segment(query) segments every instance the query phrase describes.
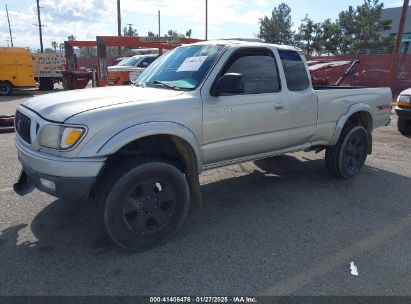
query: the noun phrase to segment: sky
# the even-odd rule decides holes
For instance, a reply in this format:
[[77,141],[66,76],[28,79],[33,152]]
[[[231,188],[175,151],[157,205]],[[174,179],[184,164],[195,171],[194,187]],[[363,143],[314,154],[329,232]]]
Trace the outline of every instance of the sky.
[[[228,38],[255,38],[259,31],[259,18],[270,15],[273,8],[283,2],[290,6],[295,30],[306,14],[316,21],[322,21],[328,18],[336,19],[339,12],[346,9],[351,5],[355,7],[362,4],[363,0],[317,0],[313,1],[287,0],[208,0],[209,6],[209,39]],[[51,41],[63,42],[68,36],[73,35],[79,40],[95,40],[95,36],[113,35],[117,34],[116,0],[40,0],[42,22],[45,26],[43,30],[43,41],[44,47],[51,47]],[[166,34],[169,28],[185,34],[188,29],[192,29],[192,38],[205,39],[205,0],[121,0],[122,25],[132,24],[138,31],[139,35],[146,36],[148,31],[158,33],[157,16],[157,11],[161,10],[161,35]],[[6,46],[9,35],[5,5],[8,6],[10,20],[14,42],[14,46],[21,47],[39,48],[39,38],[37,22],[36,0],[0,0],[0,46]],[[384,0],[385,7],[402,6],[402,0]]]

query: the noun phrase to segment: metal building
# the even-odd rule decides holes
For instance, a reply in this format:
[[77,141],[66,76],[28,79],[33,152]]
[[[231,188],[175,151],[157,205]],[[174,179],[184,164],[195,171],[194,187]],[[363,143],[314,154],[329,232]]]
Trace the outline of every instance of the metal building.
[[[392,8],[387,8],[382,10],[382,15],[381,20],[392,20],[392,28],[389,30],[384,32],[384,34],[389,35],[396,36],[399,26],[402,8],[403,7],[396,7]],[[402,41],[403,42],[402,47],[403,52],[409,53],[411,50],[410,46],[411,38],[411,5],[408,10]]]

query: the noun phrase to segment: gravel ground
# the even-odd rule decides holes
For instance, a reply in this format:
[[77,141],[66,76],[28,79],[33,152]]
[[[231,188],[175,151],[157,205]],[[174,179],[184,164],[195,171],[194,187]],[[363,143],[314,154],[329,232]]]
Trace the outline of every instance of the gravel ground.
[[[97,227],[95,216],[96,201],[80,202],[66,202],[36,191],[25,197],[18,197],[11,189],[20,169],[13,143],[14,134],[0,134],[0,282],[0,295],[264,295],[411,295],[411,199],[411,139],[400,135],[396,128],[396,118],[393,114],[393,125],[376,130],[374,137],[374,151],[362,173],[354,180],[345,181],[330,177],[324,166],[324,153],[299,153],[207,171],[201,176],[202,192],[206,209],[202,211],[193,208],[181,230],[170,242],[156,249],[142,253],[125,252],[108,242]],[[0,99],[0,115],[13,114],[17,105],[36,92],[24,91],[14,96]],[[359,277],[351,276],[349,265],[353,260],[359,271]]]

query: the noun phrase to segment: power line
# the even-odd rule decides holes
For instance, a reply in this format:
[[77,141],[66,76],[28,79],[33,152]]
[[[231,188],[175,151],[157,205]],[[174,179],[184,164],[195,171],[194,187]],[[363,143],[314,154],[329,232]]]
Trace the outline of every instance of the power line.
[[13,43],[13,39],[12,34],[10,22],[8,11],[7,4],[5,5],[6,9],[7,17],[8,22],[9,30],[11,45],[13,47],[14,47]]

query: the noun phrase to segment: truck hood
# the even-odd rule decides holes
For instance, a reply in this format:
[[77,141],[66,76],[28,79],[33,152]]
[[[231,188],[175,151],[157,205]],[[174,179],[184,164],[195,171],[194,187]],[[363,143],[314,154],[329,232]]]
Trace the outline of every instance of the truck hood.
[[37,113],[45,119],[57,122],[63,122],[70,117],[77,114],[99,108],[107,107],[125,103],[136,103],[140,104],[163,100],[183,94],[183,92],[157,88],[145,88],[133,86],[108,87],[96,88],[68,91],[43,95],[32,98],[25,102],[23,106],[32,110]]
[[404,91],[399,94],[401,95],[410,95],[411,97],[411,88],[410,88],[406,90],[404,90]]

